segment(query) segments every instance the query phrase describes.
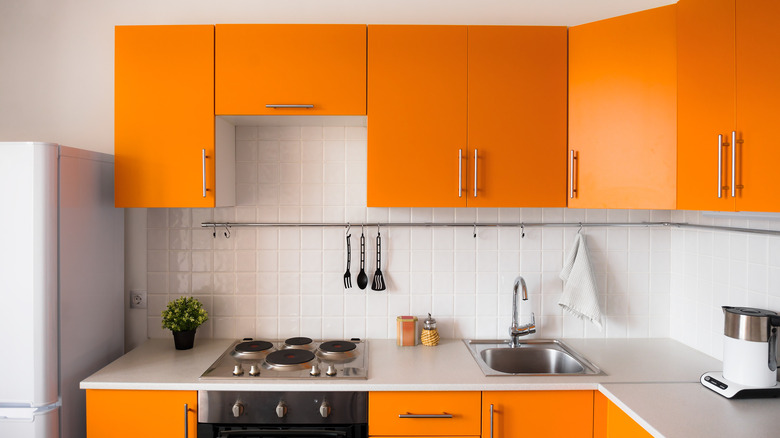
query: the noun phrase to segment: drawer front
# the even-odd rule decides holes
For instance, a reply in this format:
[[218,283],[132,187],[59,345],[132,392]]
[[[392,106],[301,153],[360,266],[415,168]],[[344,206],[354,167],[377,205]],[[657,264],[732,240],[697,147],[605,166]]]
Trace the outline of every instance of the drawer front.
[[384,435],[399,436],[403,435],[412,436],[430,435],[435,436],[476,436],[480,434],[480,416],[481,392],[370,392],[369,397],[369,435],[376,436]]

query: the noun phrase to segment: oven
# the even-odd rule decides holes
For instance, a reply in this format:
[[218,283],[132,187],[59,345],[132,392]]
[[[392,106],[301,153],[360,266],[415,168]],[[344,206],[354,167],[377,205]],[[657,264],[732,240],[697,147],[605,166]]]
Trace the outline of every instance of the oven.
[[202,438],[277,438],[286,437],[309,438],[368,438],[367,417],[368,398],[366,392],[271,392],[249,391],[198,391],[198,422],[197,437]]
[[[242,385],[242,391],[222,390],[198,390],[198,438],[367,438],[367,417],[368,401],[367,392],[355,391],[326,391],[327,385],[316,385],[324,391],[299,391],[279,392],[243,390],[247,387]],[[305,337],[296,337],[283,340],[257,340],[246,338],[234,342],[200,377],[201,381],[248,382],[259,382],[270,379],[308,380],[312,382],[322,382],[333,380],[366,379],[368,366],[367,344],[361,339],[316,341]]]

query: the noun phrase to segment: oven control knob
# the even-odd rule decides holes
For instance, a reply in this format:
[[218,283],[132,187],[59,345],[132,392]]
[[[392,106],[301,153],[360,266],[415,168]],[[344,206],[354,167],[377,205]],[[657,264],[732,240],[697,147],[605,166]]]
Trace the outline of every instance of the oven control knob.
[[257,364],[253,364],[250,368],[249,375],[254,376],[259,376],[260,374],[260,368]]
[[337,372],[335,365],[329,363],[326,373],[329,376],[334,376],[338,373]]
[[279,418],[283,418],[286,415],[287,411],[287,405],[283,402],[285,401],[280,401],[276,407],[276,413]]
[[235,376],[239,376],[244,374],[243,368],[241,364],[239,363],[235,365],[232,374]]
[[315,376],[319,376],[320,374],[320,370],[317,364],[313,364],[310,371],[310,375]]
[[330,405],[327,401],[323,401],[319,409],[320,414],[323,418],[327,418],[329,415],[331,411],[331,409]]
[[244,410],[244,406],[243,405],[240,401],[236,401],[232,407],[232,412],[233,416],[237,418],[238,417],[243,414]]

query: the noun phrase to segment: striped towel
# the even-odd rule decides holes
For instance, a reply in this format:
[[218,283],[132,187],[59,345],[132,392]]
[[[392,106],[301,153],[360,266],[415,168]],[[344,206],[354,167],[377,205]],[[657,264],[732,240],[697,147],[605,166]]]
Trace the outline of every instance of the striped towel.
[[588,320],[602,330],[602,316],[599,305],[598,296],[598,291],[584,236],[577,232],[573,247],[565,261],[563,269],[559,276],[564,282],[564,291],[558,304],[566,310],[582,319]]

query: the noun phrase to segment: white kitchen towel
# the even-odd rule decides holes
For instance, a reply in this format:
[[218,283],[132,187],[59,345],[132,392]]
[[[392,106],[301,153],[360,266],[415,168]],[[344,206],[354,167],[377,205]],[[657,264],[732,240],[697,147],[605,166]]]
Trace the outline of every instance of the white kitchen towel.
[[564,291],[558,304],[566,310],[582,319],[588,320],[602,330],[602,316],[598,299],[598,290],[594,273],[589,258],[588,251],[584,236],[578,232],[575,238],[574,245],[567,257],[559,277],[564,281]]

